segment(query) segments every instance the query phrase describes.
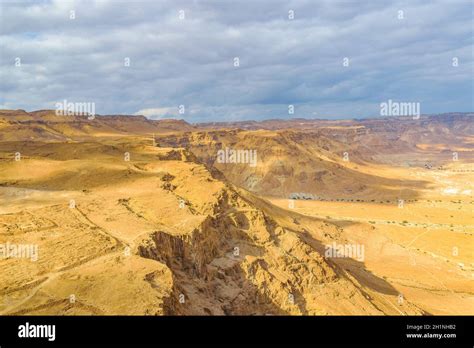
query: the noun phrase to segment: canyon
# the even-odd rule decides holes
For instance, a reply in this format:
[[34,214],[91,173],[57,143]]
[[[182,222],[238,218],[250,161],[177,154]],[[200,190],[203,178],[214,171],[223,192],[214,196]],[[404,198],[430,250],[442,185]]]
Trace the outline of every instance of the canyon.
[[[359,120],[278,120],[191,124],[179,119],[150,120],[142,116],[112,115],[104,116],[56,115],[53,109],[30,112],[22,110],[0,110],[0,245],[35,245],[38,249],[38,260],[12,257],[0,258],[0,315],[8,315],[380,315],[417,315],[472,314],[474,308],[472,285],[473,265],[473,201],[474,126],[471,114],[451,114]],[[255,151],[257,163],[218,163],[218,152],[227,148]],[[324,254],[330,245],[348,245],[364,253],[344,256]],[[302,193],[315,199],[295,199],[295,193]]]

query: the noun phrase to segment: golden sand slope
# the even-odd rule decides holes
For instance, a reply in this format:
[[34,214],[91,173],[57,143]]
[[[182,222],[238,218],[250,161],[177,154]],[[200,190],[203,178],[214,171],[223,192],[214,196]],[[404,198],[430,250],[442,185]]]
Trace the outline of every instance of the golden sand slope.
[[[89,124],[80,120],[64,121],[46,113],[0,117],[5,130],[0,141],[0,245],[30,245],[38,248],[37,260],[24,256],[0,258],[0,314],[179,314],[330,314],[473,314],[472,277],[472,197],[467,193],[472,187],[472,167],[465,160],[436,171],[392,166],[388,157],[383,163],[343,162],[339,155],[341,142],[322,141],[311,146],[314,135],[263,131],[239,132],[222,130],[219,136],[212,132],[191,132],[192,128],[170,121],[160,125],[138,118],[129,125],[120,117]],[[262,161],[257,169],[264,179],[252,182],[252,174],[246,166],[214,166],[210,160],[218,146],[225,143],[258,148]],[[327,257],[325,251],[331,243],[365,246],[364,259]],[[286,194],[300,188],[318,189],[324,201],[297,201],[290,207]],[[165,147],[172,139],[187,142],[188,149]],[[397,200],[401,196],[405,201],[404,211],[397,208]],[[154,139],[163,147],[153,146],[151,133],[162,134]],[[316,181],[303,174],[309,172],[320,173]],[[257,194],[272,195],[268,200]],[[292,179],[293,174],[302,176],[297,180]],[[49,117],[47,124],[38,122]]]
[[[0,243],[38,244],[39,256],[36,262],[21,258],[11,258],[0,261],[2,269],[1,310],[3,314],[332,314],[422,313],[409,302],[393,309],[398,293],[381,279],[384,288],[376,298],[370,289],[329,260],[323,259],[318,229],[335,238],[340,232],[336,225],[309,218],[304,228],[294,222],[294,215],[256,197],[213,178],[203,165],[193,162],[192,156],[183,150],[159,148],[137,144],[61,144],[41,146],[21,143],[22,159],[15,162],[7,152],[2,153],[1,181],[5,184],[0,191],[3,204],[0,219]],[[125,161],[119,147],[124,145],[130,154],[130,161]]]

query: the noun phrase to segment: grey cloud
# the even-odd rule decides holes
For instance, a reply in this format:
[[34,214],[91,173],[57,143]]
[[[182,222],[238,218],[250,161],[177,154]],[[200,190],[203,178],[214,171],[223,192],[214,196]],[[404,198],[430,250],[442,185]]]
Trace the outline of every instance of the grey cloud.
[[[375,116],[380,102],[389,98],[421,101],[425,112],[472,111],[472,78],[473,72],[471,11],[469,2],[438,1],[427,4],[422,1],[259,1],[102,1],[1,2],[0,49],[0,105],[10,108],[38,109],[54,107],[54,103],[63,99],[95,102],[98,113],[129,114],[157,110],[155,117],[172,117],[179,104],[186,104],[186,114],[177,116],[191,121],[287,117],[287,104],[295,104],[295,117]],[[288,10],[295,10],[295,21],[288,20]],[[233,67],[233,57],[240,57],[240,68]],[[22,67],[14,67],[15,57],[21,57]],[[350,67],[342,67],[343,57],[349,57]],[[69,20],[69,10],[76,10],[76,19]],[[123,67],[126,56],[131,59],[131,67]],[[452,67],[453,56],[459,59],[459,67]],[[185,11],[185,20],[178,19],[180,9]],[[405,19],[397,19],[399,9],[403,11]]]

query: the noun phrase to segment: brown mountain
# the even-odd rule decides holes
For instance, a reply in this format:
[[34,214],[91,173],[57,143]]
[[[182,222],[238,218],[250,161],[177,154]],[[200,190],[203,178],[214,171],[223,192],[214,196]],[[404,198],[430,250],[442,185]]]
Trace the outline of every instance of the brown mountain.
[[[472,247],[473,133],[470,113],[423,117],[419,120],[402,119],[326,121],[305,120],[249,122],[241,124],[189,124],[184,121],[168,120],[153,121],[140,116],[97,116],[92,121],[83,116],[58,116],[51,110],[33,112],[1,110],[0,115],[0,272],[0,314],[112,314],[181,315],[284,314],[307,315],[356,314],[468,314],[472,304],[471,273],[473,268]],[[218,163],[219,150],[227,149],[256,151],[255,167],[248,163]],[[26,247],[20,255],[12,252]]]

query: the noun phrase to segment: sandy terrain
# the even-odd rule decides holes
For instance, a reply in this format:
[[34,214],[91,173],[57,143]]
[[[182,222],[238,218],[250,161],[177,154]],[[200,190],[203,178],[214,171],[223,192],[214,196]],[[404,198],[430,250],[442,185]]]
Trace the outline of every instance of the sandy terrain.
[[[462,194],[463,191],[472,190],[472,181],[468,181],[470,173],[458,174],[453,167],[443,173],[444,182],[440,182],[438,173],[417,169],[418,174],[433,183],[432,191],[424,192],[418,199],[408,201],[399,207],[398,202],[353,202],[298,200],[293,203],[291,210],[305,215],[324,219],[343,226],[344,236],[365,246],[365,267],[385,280],[413,303],[431,314],[472,314],[474,307],[472,294],[474,275],[473,212],[474,202],[471,195]],[[445,194],[446,186],[453,187],[458,182],[462,188],[458,194]],[[270,198],[271,202],[279,206],[289,209],[289,200]],[[407,178],[412,175],[413,170],[406,170]]]
[[[472,142],[466,138],[464,148],[458,144],[463,135],[456,135],[456,148],[462,155],[459,161],[449,161],[449,147],[425,140],[415,151],[404,155],[384,146],[366,154],[367,143],[352,152],[350,162],[343,159],[347,128],[359,130],[360,126],[340,124],[324,126],[337,134],[323,134],[266,125],[258,130],[210,130],[208,125],[194,126],[178,121],[153,122],[140,118],[108,117],[90,122],[79,119],[59,119],[47,112],[2,111],[0,126],[4,131],[0,139],[0,248],[0,314],[50,314],[243,315],[470,314],[474,313],[473,290],[473,191]],[[225,146],[245,147],[257,150],[259,161],[256,167],[215,163],[216,149]],[[330,245],[346,245],[365,248],[361,255],[327,255]],[[288,200],[291,192],[307,192],[318,197],[312,200]],[[426,168],[416,164],[428,156],[434,167]]]

